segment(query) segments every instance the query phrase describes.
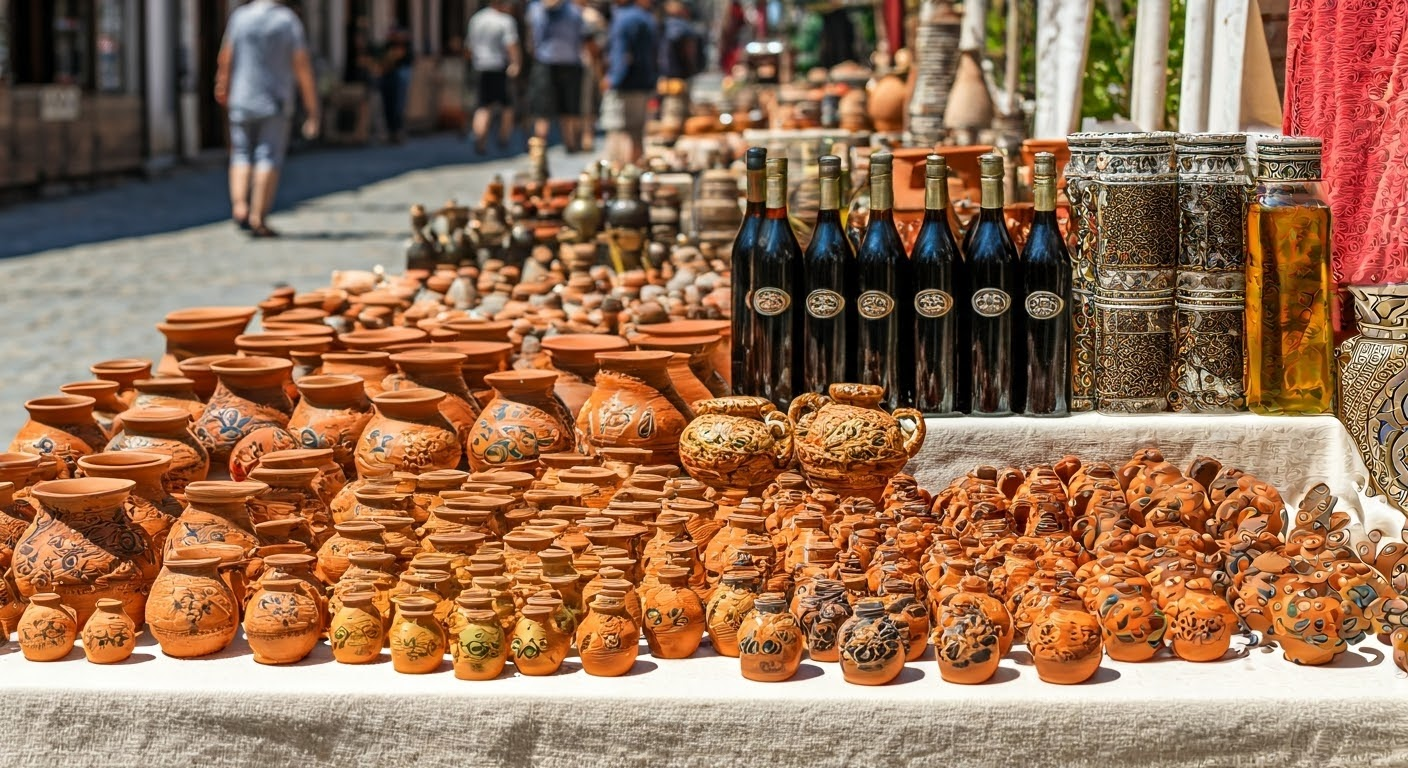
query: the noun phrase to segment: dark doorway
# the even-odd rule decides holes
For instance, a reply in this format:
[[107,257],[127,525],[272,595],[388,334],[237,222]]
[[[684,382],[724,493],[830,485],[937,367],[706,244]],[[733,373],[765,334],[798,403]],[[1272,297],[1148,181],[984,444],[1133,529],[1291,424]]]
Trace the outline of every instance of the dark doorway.
[[214,99],[214,80],[219,50],[223,40],[224,31],[229,9],[229,0],[208,0],[196,4],[196,95],[198,102],[199,141],[201,149],[222,148],[226,145],[226,119],[224,110]]

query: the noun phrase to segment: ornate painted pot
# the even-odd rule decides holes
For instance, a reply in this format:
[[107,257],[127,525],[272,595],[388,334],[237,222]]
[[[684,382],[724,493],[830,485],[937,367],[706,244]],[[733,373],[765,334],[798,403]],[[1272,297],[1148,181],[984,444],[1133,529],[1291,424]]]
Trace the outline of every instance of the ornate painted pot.
[[839,383],[829,386],[830,397],[809,393],[803,394],[792,402],[788,413],[794,425],[794,447],[801,470],[813,487],[830,491],[842,496],[861,495],[878,501],[886,485],[921,448],[925,435],[925,423],[921,412],[907,408],[896,409],[892,415],[878,407],[884,392],[879,386]]
[[695,403],[696,418],[686,427],[680,438],[680,459],[690,476],[717,489],[755,490],[767,485],[791,464],[793,453],[792,423],[770,401],[759,397],[737,396],[704,400]]
[[1408,415],[1404,411],[1408,396],[1408,284],[1348,286],[1353,295],[1360,334],[1345,341],[1336,351],[1340,371],[1338,397],[1339,418],[1354,440],[1369,472],[1371,492],[1383,494],[1399,510],[1408,510],[1408,460],[1403,449],[1408,447]]

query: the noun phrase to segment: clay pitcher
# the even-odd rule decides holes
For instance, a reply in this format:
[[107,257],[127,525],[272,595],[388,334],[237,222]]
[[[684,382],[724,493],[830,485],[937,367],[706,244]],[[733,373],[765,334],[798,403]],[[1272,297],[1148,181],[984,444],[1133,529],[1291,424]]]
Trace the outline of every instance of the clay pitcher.
[[576,437],[570,412],[553,391],[559,376],[550,371],[538,370],[516,370],[487,374],[484,382],[494,388],[494,395],[473,424],[468,443],[468,458],[471,468],[478,472],[500,468],[504,465],[537,461],[539,454],[573,451],[576,447]]
[[58,459],[58,480],[75,476],[78,457],[99,452],[107,442],[107,437],[94,418],[93,411],[96,402],[93,398],[81,395],[58,395],[29,400],[24,405],[30,416],[8,447],[11,452],[29,453]]
[[458,468],[463,455],[462,447],[453,426],[440,414],[439,405],[446,395],[436,390],[417,388],[383,393],[372,398],[376,413],[365,427],[354,456],[358,474],[373,474],[386,468],[416,474],[433,470]]
[[507,661],[508,643],[496,613],[488,608],[463,612],[464,623],[454,634],[451,650],[456,679],[469,680],[492,680],[501,674]]
[[396,617],[390,630],[390,648],[394,671],[405,674],[424,674],[437,671],[447,650],[447,638],[445,629],[435,616],[436,604],[433,600],[418,596],[403,596],[396,599]]
[[636,448],[651,451],[650,463],[679,464],[679,438],[695,414],[677,393],[671,383],[668,371],[671,353],[661,351],[606,352],[597,355],[601,368],[596,377],[596,386],[578,416],[577,427],[592,448]]
[[221,562],[219,557],[188,558],[167,556],[163,569],[153,585],[144,616],[148,627],[166,655],[178,658],[193,658],[219,652],[228,646],[236,636],[239,620],[238,599],[217,569]]
[[940,614],[934,637],[936,656],[941,676],[945,681],[960,684],[978,684],[988,681],[996,671],[1001,658],[1000,649],[1001,630],[975,602],[959,602],[946,605]]
[[183,492],[189,483],[206,480],[210,466],[209,453],[196,437],[191,428],[192,418],[188,412],[180,409],[164,407],[135,408],[124,413],[122,430],[107,445],[106,452],[132,451],[163,454],[171,457],[172,461],[167,470],[167,481],[172,492],[177,493]]
[[830,491],[840,496],[863,496],[879,502],[886,485],[922,447],[925,434],[925,422],[921,412],[908,408],[897,409],[889,415],[878,406],[884,394],[881,387],[869,385],[839,383],[829,386],[830,397],[804,392],[789,406],[789,416],[794,425],[794,448],[801,471],[813,488]]
[[232,357],[213,362],[210,366],[220,381],[194,426],[196,436],[208,450],[213,464],[222,467],[228,464],[232,453],[241,440],[258,430],[267,428],[283,431],[294,408],[286,390],[290,385],[291,361],[272,357]]
[[756,496],[791,464],[793,455],[792,423],[770,401],[760,397],[735,396],[698,401],[694,405],[696,415],[681,434],[679,446],[681,464],[691,477],[719,490],[742,490]]

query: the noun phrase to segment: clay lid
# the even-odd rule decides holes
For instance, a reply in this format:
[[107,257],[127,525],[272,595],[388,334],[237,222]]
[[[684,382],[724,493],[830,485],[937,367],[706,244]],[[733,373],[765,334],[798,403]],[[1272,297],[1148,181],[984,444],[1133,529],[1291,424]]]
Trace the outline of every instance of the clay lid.
[[381,393],[371,398],[372,402],[389,417],[398,418],[397,414],[412,416],[423,413],[427,414],[437,409],[439,404],[447,396],[443,391],[427,388],[412,388]]
[[383,551],[359,551],[348,554],[348,559],[351,564],[362,568],[373,570],[384,570],[397,562],[394,554]]
[[183,342],[205,340],[212,336],[217,337],[225,336],[232,337],[239,334],[248,325],[248,318],[237,317],[228,319],[203,322],[177,323],[157,323],[156,328],[170,341]]
[[244,353],[254,355],[267,355],[277,357],[289,357],[293,351],[307,353],[328,351],[333,341],[329,338],[278,333],[257,333],[237,335],[235,342],[237,349]]
[[501,537],[504,543],[513,546],[517,549],[527,549],[531,551],[536,551],[547,548],[556,539],[556,534],[548,530],[537,530],[525,528],[520,528],[507,532]]
[[461,341],[487,341],[500,342],[507,341],[509,332],[513,326],[512,321],[490,321],[471,319],[457,319],[448,321],[444,324],[445,328],[457,332]]
[[189,393],[194,389],[195,381],[185,376],[161,376],[162,377],[136,379],[133,383],[134,388],[140,392],[148,394],[174,394]]
[[659,338],[674,337],[688,337],[718,335],[722,336],[732,327],[729,320],[681,320],[659,323],[642,325],[638,326],[638,332]]
[[31,495],[45,505],[51,505],[64,508],[79,500],[91,500],[84,506],[119,506],[135,485],[133,480],[104,477],[91,477],[87,478],[53,480],[40,482],[31,487]]
[[193,419],[190,412],[178,408],[162,406],[150,406],[128,410],[121,415],[124,425],[138,428],[184,430],[186,425]]
[[549,352],[554,362],[574,367],[595,367],[597,354],[603,352],[628,350],[630,345],[625,338],[612,334],[561,334],[547,337],[541,340],[541,347]]
[[424,472],[417,476],[416,482],[417,490],[435,491],[450,489],[457,489],[469,476],[468,472],[452,469],[441,469]]
[[[209,568],[214,568],[220,565],[222,561],[220,557],[210,556],[199,556],[194,553],[182,556],[180,550],[196,550],[205,549],[202,547],[182,547],[163,558],[163,565],[179,571],[190,570],[201,570]],[[35,600],[40,596],[36,595],[31,600]]]
[[38,454],[34,454],[18,452],[2,452],[0,456],[0,471],[11,470],[20,470],[31,471],[39,466],[42,456]]
[[136,451],[119,451],[121,452],[101,453],[80,457],[76,463],[91,477],[107,477],[129,479],[135,476],[151,472],[163,472],[170,464],[173,458],[169,455]]
[[379,525],[386,531],[398,531],[412,527],[415,523],[414,518],[389,515],[381,515],[363,518]]
[[514,351],[514,345],[506,342],[494,341],[462,341],[454,341],[436,342],[422,347],[423,350],[456,352],[465,355],[469,364],[480,363],[496,359],[505,359]]
[[402,326],[393,326],[381,329],[358,331],[339,334],[337,339],[350,350],[377,351],[393,345],[425,342],[429,335],[421,329]]
[[301,554],[290,553],[286,554],[272,554],[262,557],[265,567],[274,567],[286,569],[293,568],[308,567],[316,563],[317,558],[310,554]]
[[167,324],[183,324],[206,323],[223,321],[240,320],[247,323],[257,312],[257,308],[248,306],[203,306],[176,310],[169,312],[164,319]]
[[353,350],[347,351],[325,353],[322,357],[323,363],[329,363],[353,366],[374,367],[390,370],[394,367],[390,362],[390,353],[382,351],[368,350]]
[[429,598],[415,595],[398,595],[391,599],[403,616],[431,616],[438,604]]
[[269,490],[269,486],[262,482],[251,480],[241,481],[198,481],[189,483],[186,487],[184,493],[187,500],[192,503],[220,504],[243,503],[261,495]]
[[319,308],[309,307],[295,307],[279,313],[273,318],[263,322],[277,322],[283,324],[323,324],[329,313]]
[[310,448],[308,449],[287,449],[268,453],[262,456],[259,463],[260,467],[270,469],[301,469],[310,467],[320,468],[333,461],[333,450],[329,448]]
[[531,486],[536,480],[535,476],[529,473],[495,470],[473,472],[470,476],[471,482],[483,482],[506,486],[518,490],[524,490]]
[[210,369],[220,377],[232,377],[238,380],[257,378],[270,375],[287,375],[292,369],[293,365],[291,361],[283,358],[267,356],[246,356],[242,357],[228,356],[210,363]]
[[120,358],[96,363],[89,367],[89,371],[97,378],[103,378],[116,377],[111,380],[120,381],[134,380],[149,375],[153,364],[150,359],[140,358]]

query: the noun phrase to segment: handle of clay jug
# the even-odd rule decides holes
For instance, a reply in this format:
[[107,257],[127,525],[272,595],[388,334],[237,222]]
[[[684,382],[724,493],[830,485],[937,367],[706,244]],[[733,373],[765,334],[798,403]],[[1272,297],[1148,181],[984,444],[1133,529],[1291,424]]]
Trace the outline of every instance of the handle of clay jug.
[[778,411],[771,411],[764,415],[763,421],[774,441],[775,446],[773,456],[775,467],[785,469],[791,465],[793,456],[793,435],[794,427],[788,416]]
[[923,414],[918,410],[911,408],[900,408],[893,411],[892,415],[898,423],[903,435],[903,446],[908,456],[912,458],[916,455],[922,446],[926,435],[926,424]]
[[809,417],[822,408],[831,403],[831,398],[812,392],[807,392],[793,399],[789,406],[787,416],[792,421],[794,437],[804,438],[808,430],[803,424],[803,420]]

